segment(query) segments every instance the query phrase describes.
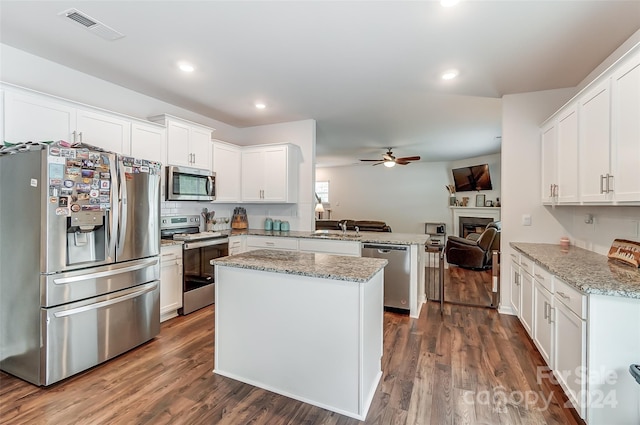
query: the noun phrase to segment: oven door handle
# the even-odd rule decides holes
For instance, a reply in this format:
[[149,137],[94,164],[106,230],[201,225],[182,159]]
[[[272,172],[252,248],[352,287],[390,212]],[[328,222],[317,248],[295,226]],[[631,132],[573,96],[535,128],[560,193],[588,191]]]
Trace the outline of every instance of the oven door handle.
[[228,238],[221,238],[223,239],[218,239],[205,241],[193,242],[184,243],[183,247],[185,251],[186,250],[196,249],[198,248],[217,245],[228,244]]

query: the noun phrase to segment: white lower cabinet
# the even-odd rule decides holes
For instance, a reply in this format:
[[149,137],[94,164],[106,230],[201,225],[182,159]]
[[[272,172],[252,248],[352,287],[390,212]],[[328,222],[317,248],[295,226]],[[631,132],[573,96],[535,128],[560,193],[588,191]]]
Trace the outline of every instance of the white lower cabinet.
[[230,236],[229,238],[228,247],[229,245],[228,251],[229,255],[234,255],[242,253],[247,250],[246,241],[246,237],[242,236]]
[[532,276],[521,268],[520,267],[521,308],[519,317],[523,325],[531,337],[533,338],[534,310],[534,285]]
[[[628,371],[630,365],[640,361],[640,331],[637,325],[640,321],[640,299],[592,294],[587,295],[553,275],[526,256],[521,255],[519,264],[522,278],[522,298],[520,320],[531,336],[536,346],[575,409],[587,425],[613,425],[640,424],[640,388]],[[525,267],[531,274],[523,271]]]
[[555,302],[555,338],[554,375],[565,391],[567,396],[581,417],[585,418],[584,399],[586,387],[586,380],[579,374],[586,366],[586,322],[572,311],[570,307],[564,304],[564,300],[556,292]]
[[515,315],[519,317],[521,316],[521,298],[522,294],[521,287],[521,275],[519,266],[518,261],[518,255],[512,254],[511,268],[510,275],[510,280],[511,292],[510,299],[511,307]]
[[554,364],[554,359],[552,355],[554,342],[554,326],[553,295],[541,284],[534,280],[534,314],[533,337],[534,342],[543,358],[549,367],[553,369]]
[[160,320],[164,321],[177,316],[177,310],[182,307],[182,245],[178,244],[174,245],[161,246],[161,272],[160,277],[161,281],[160,288]]
[[298,251],[298,239],[290,237],[253,236],[249,235],[246,239],[247,250],[264,249],[287,250]]

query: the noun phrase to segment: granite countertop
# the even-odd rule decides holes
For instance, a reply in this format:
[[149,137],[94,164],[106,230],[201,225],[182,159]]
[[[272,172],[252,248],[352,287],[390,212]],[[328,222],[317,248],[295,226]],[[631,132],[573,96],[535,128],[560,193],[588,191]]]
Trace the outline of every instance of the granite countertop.
[[277,231],[267,231],[260,229],[244,229],[242,230],[232,230],[229,236],[240,235],[269,236],[303,238],[326,240],[336,240],[353,241],[369,243],[395,244],[404,245],[425,245],[429,240],[429,235],[386,232],[360,232],[358,237],[355,231],[348,231],[344,234],[340,231],[321,231],[317,233],[313,231],[289,231],[285,232]]
[[255,250],[236,255],[213,259],[209,263],[216,265],[296,275],[319,278],[356,282],[367,282],[389,262],[384,259],[340,256],[327,254],[269,250]]
[[540,265],[565,282],[588,294],[597,294],[640,299],[640,270],[636,268],[611,260],[606,256],[572,246],[567,253],[560,250],[560,245],[546,244],[513,242],[509,244],[515,249],[534,260],[536,264]]

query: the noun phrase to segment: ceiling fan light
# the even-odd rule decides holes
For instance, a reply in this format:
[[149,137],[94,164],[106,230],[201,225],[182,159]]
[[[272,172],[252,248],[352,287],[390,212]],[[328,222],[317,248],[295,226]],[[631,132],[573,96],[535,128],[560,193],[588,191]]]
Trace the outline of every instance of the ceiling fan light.
[[384,164],[384,166],[390,168],[395,166],[395,162],[393,161],[385,161]]

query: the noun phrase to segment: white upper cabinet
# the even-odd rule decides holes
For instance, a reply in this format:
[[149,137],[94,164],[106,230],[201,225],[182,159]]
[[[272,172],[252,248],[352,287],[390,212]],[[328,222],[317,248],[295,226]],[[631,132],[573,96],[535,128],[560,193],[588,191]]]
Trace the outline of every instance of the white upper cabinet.
[[609,160],[610,154],[610,80],[606,79],[592,88],[580,98],[580,106],[579,129],[580,133],[579,150],[579,163],[580,197],[583,202],[598,202],[607,200],[607,188],[610,184]]
[[101,113],[86,110],[78,109],[77,114],[77,125],[79,141],[100,147],[106,150],[118,153],[126,154],[130,154],[131,121]]
[[76,108],[66,103],[47,99],[46,97],[10,91],[5,91],[5,98],[4,118],[5,126],[4,140],[11,143],[17,143],[31,141],[53,141],[62,140],[73,142],[73,133],[76,128]]
[[241,199],[241,148],[237,146],[217,141],[213,141],[213,170],[216,174],[216,202],[239,202]]
[[576,105],[572,104],[560,113],[558,118],[557,163],[557,185],[555,194],[558,203],[573,203],[578,201],[578,117]]
[[130,142],[130,121],[119,116],[105,112],[81,107],[72,103],[38,94],[25,92],[8,90],[5,95],[5,140],[12,143],[31,141],[51,141],[64,140],[72,143],[77,142],[82,142],[118,153],[129,154]]
[[541,191],[543,203],[555,203],[557,191],[557,139],[557,120],[555,119],[546,124],[541,130],[541,148],[542,168],[541,172],[542,180],[542,186]]
[[612,123],[611,148],[611,173],[613,182],[610,188],[616,201],[623,202],[640,202],[640,177],[638,173],[640,166],[640,51],[629,59],[612,75],[612,103],[611,107]]
[[167,150],[167,165],[178,165],[211,170],[211,133],[213,129],[202,125],[168,115],[161,115],[148,118],[152,121],[161,123],[166,126]]
[[131,130],[131,155],[134,157],[159,162],[163,164],[166,162],[165,153],[165,128],[157,124],[149,123],[133,122]]
[[640,164],[640,47],[630,52],[582,91],[568,104],[550,118],[541,128],[541,165],[542,203],[549,204],[639,205],[640,201],[640,179],[637,174]]
[[273,145],[257,146],[243,149],[241,157],[242,180],[242,201],[247,202],[292,203],[297,202],[298,163],[295,147],[291,145],[285,144],[283,145]]

